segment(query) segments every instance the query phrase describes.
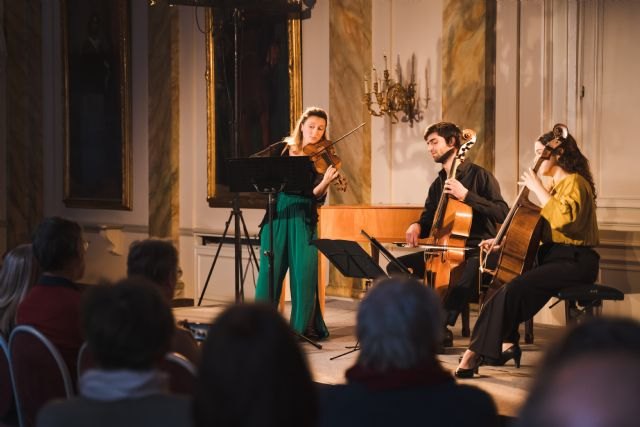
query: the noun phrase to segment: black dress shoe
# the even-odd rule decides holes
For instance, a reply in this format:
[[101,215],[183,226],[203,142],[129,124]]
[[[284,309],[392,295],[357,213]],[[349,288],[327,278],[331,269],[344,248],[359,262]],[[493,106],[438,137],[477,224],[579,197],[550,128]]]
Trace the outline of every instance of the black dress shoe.
[[503,351],[499,360],[499,364],[496,366],[504,366],[509,360],[513,359],[515,364],[516,368],[520,368],[521,357],[522,355],[522,351],[518,344],[514,344],[506,350]]
[[458,367],[453,374],[458,378],[465,379],[473,378],[475,374],[479,374],[479,367],[483,362],[483,356],[477,356],[475,363],[472,367],[467,369]]

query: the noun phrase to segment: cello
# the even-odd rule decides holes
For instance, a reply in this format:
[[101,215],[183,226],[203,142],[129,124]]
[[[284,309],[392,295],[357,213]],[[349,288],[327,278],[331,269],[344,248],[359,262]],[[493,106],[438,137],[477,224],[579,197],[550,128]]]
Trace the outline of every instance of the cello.
[[[503,286],[532,267],[535,259],[541,238],[542,228],[542,222],[540,214],[541,208],[529,201],[529,188],[523,186],[492,244],[486,251],[486,255],[497,247],[502,247],[497,266],[495,270],[486,269],[486,262],[487,258],[481,247],[480,254],[480,272],[486,272],[494,276],[484,297],[484,304]],[[568,134],[568,129],[563,125],[556,125],[553,129],[555,138],[548,143],[538,158],[532,170],[536,174],[543,161],[548,160],[558,149]]]
[[[457,280],[462,271],[463,264],[465,260],[466,240],[469,236],[472,220],[472,208],[443,191],[439,200],[434,219],[426,244],[434,249],[425,249],[425,283],[431,287],[444,299],[449,289],[449,285]],[[476,141],[476,133],[469,128],[462,131],[462,138],[465,143],[458,149],[446,179],[455,178],[458,167],[464,160],[467,152]]]

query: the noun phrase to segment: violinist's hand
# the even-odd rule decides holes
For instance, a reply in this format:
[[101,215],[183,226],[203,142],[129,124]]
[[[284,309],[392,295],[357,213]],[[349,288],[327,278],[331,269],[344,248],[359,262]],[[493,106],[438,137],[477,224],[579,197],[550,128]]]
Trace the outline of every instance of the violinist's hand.
[[421,227],[419,223],[412,223],[409,227],[406,232],[406,241],[408,245],[412,247],[416,247],[418,245],[418,241],[421,230]]
[[325,172],[323,178],[322,182],[328,185],[338,177],[338,170],[332,165],[330,165]]
[[460,201],[464,201],[468,193],[468,189],[461,184],[457,179],[453,178],[445,180],[444,193],[450,194]]
[[494,252],[500,249],[500,245],[495,245],[495,238],[491,238],[493,239],[487,239],[480,242],[478,246],[487,253],[490,249],[493,253]]
[[338,170],[334,166],[330,165],[326,170],[324,174],[321,182],[313,189],[313,193],[316,197],[320,197],[327,193],[329,187],[332,181],[334,181],[339,175]]

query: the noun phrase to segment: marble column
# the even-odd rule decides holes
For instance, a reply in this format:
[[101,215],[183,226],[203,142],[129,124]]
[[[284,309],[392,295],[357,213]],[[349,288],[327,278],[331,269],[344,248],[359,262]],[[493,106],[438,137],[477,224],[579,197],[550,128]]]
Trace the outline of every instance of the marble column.
[[[330,136],[336,139],[364,121],[367,125],[336,145],[336,149],[342,161],[342,173],[348,181],[348,190],[343,193],[332,188],[329,199],[331,204],[371,204],[371,117],[363,101],[363,77],[370,72],[372,53],[372,0],[330,0],[330,82],[329,86]],[[331,266],[326,294],[353,297],[361,296],[363,280],[345,278]]]
[[149,139],[148,143],[149,157],[149,235],[156,237],[170,238],[177,244],[178,240],[179,214],[179,51],[178,43],[179,35],[178,9],[169,7],[165,2],[158,2],[155,6],[149,8],[148,41],[148,123]]
[[370,126],[371,118],[363,101],[363,76],[370,72],[372,51],[371,43],[372,21],[372,0],[330,0],[330,82],[329,86],[330,96],[330,123],[331,137],[337,138],[364,121],[366,126],[336,145],[336,149],[342,161],[344,174],[348,181],[348,190],[344,193],[332,190],[330,199],[332,204],[369,204],[371,200],[371,139]]
[[468,158],[491,171],[494,169],[495,125],[495,22],[496,15],[495,0],[445,0],[443,16],[443,39],[442,101],[443,119],[457,124],[461,127],[474,129],[478,135],[478,141],[469,153]]
[[11,248],[19,244],[31,241],[31,234],[43,216],[43,150],[42,59],[42,8],[40,0],[24,0],[20,1],[4,1],[4,20],[6,43],[6,136],[7,145],[6,156],[6,187],[7,248]]

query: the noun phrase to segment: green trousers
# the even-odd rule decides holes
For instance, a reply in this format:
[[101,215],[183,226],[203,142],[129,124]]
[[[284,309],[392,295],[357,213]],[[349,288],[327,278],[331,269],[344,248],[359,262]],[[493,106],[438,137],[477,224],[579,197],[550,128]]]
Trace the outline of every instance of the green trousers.
[[311,222],[316,202],[312,198],[280,193],[277,199],[275,217],[272,224],[268,223],[263,226],[260,235],[261,250],[260,257],[260,267],[256,291],[256,300],[269,301],[269,259],[264,253],[270,249],[270,228],[273,227],[274,278],[273,303],[277,306],[282,290],[282,286],[287,270],[289,270],[292,303],[290,323],[293,329],[302,334],[306,329],[313,328],[319,337],[327,337],[329,333],[319,310],[317,289],[318,283],[318,253],[316,248],[308,243],[317,236],[316,224]]

